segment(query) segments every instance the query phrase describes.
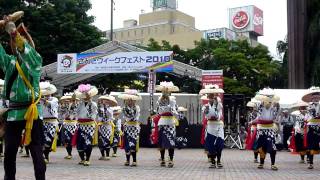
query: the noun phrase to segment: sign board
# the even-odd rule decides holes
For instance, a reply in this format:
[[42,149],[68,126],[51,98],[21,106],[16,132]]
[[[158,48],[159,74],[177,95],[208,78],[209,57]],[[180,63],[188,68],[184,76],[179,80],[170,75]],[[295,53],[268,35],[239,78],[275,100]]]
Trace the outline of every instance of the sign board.
[[214,84],[218,85],[221,88],[223,88],[223,70],[203,70],[202,73],[202,87],[205,87],[205,85]]
[[[204,89],[205,85],[215,84],[219,86],[219,88],[222,88],[223,90],[223,70],[203,70],[202,73],[202,86]],[[201,103],[204,104],[208,103],[208,99],[203,99],[202,98]],[[225,95],[221,94],[219,95],[219,96],[222,101],[224,96]],[[206,122],[205,117],[203,114],[203,122]]]
[[150,93],[150,112],[153,112],[154,110],[154,99],[153,101],[154,93],[156,92],[155,88],[156,84],[156,74],[155,72],[151,70],[150,72],[149,70],[148,86],[148,93]]
[[218,29],[213,29],[204,31],[203,38],[206,39],[212,39],[216,40],[221,39],[232,40],[236,40],[236,33],[233,31],[227,28],[216,28]]
[[158,72],[172,72],[173,70],[172,51],[154,51],[152,52],[121,52],[108,55],[104,53],[92,53],[78,54],[74,53],[66,54],[58,54],[57,63],[57,73],[63,74],[74,73],[79,73],[77,74],[86,73],[124,73],[147,72],[151,70]]
[[212,39],[217,40],[225,37],[223,37],[223,32],[218,29],[213,29],[215,30],[211,30],[205,31],[204,36],[205,39]]
[[177,4],[176,0],[152,0],[152,5],[153,9],[164,8],[177,9]]
[[254,6],[253,22],[254,28],[254,32],[255,32],[260,35],[263,35],[263,11],[260,9]]
[[153,71],[149,71],[148,76],[149,74],[148,81],[148,93],[155,93],[156,77],[156,73]]
[[229,9],[229,28],[234,31],[237,32],[252,32],[259,36],[263,36],[263,11],[255,6],[251,5],[252,6],[248,6],[233,8]]
[[232,17],[232,24],[234,28],[238,29],[242,29],[246,27],[249,23],[250,20],[249,15],[246,11],[239,10],[239,11],[235,13]]

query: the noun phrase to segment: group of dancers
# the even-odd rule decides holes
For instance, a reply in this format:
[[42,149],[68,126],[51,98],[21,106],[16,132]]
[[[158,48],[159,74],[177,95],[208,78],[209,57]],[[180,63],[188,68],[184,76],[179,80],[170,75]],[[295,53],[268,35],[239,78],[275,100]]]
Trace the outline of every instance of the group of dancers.
[[[140,108],[136,103],[142,99],[137,90],[131,89],[127,89],[117,97],[124,101],[123,107],[118,106],[118,103],[115,97],[110,95],[103,95],[95,97],[98,93],[98,89],[94,86],[89,84],[82,84],[73,92],[66,93],[59,99],[53,96],[58,89],[48,81],[40,82],[40,87],[42,96],[40,103],[42,108],[39,112],[40,119],[43,119],[43,154],[46,164],[50,162],[49,154],[56,151],[58,136],[60,132],[61,136],[61,142],[65,148],[67,153],[66,159],[73,159],[72,150],[75,146],[81,159],[79,165],[89,166],[93,146],[97,145],[101,153],[99,160],[110,160],[110,149],[114,150],[111,157],[117,157],[117,151],[119,144],[125,151],[126,157],[125,166],[137,166],[137,153],[139,149],[140,120]],[[161,162],[161,166],[166,166],[165,157],[165,149],[168,149],[170,159],[167,166],[173,167],[173,163],[174,149],[177,142],[186,143],[185,137],[181,136],[178,142],[176,138],[176,126],[179,122],[178,119],[181,115],[178,111],[183,112],[188,110],[182,107],[177,107],[175,99],[170,92],[176,92],[180,89],[171,82],[163,82],[155,88],[163,93],[158,101],[158,115],[153,117],[153,124],[156,130],[153,133],[153,143],[158,144],[160,148]],[[28,146],[25,146],[26,151],[28,154]],[[0,83],[0,88],[4,85]],[[133,161],[130,163],[131,157]]]
[[[124,101],[123,107],[118,106],[118,103],[115,97],[110,95],[102,95],[96,98],[98,91],[95,86],[88,84],[82,84],[73,92],[66,93],[59,99],[53,96],[57,90],[54,85],[47,81],[45,82],[40,82],[40,86],[42,97],[40,101],[42,111],[39,112],[40,119],[43,119],[43,153],[46,164],[50,162],[50,153],[56,151],[58,133],[61,133],[61,141],[65,148],[67,153],[66,159],[72,159],[72,150],[75,145],[81,160],[79,164],[86,166],[90,166],[90,159],[93,146],[97,145],[101,153],[99,160],[109,160],[111,147],[113,151],[112,157],[117,157],[117,146],[121,145],[125,151],[126,157],[125,166],[137,166],[137,153],[139,148],[140,120],[140,108],[136,103],[142,99],[137,90],[131,89],[126,90],[117,97]],[[186,137],[177,132],[177,126],[179,126],[179,119],[183,119],[182,113],[188,110],[182,107],[177,107],[176,98],[170,93],[179,91],[179,88],[171,82],[162,82],[156,86],[156,90],[162,92],[157,103],[157,111],[156,115],[152,116],[152,126],[154,127],[151,135],[152,143],[158,145],[160,153],[160,166],[170,168],[174,166],[174,150],[176,146],[181,147],[186,145],[187,141]],[[216,86],[208,86],[200,92],[207,99],[208,103],[203,106],[203,111],[208,120],[206,128],[206,147],[214,165],[217,161],[217,167],[222,167],[221,160],[221,154],[224,142],[223,139],[222,102],[216,95]],[[165,152],[167,149],[169,160],[165,161]],[[185,122],[180,120],[181,126],[185,126]],[[218,88],[218,91],[224,91]],[[214,93],[210,92],[214,89]],[[181,131],[186,131],[187,128]]]
[[[249,115],[249,125],[250,127],[246,141],[246,149],[250,149],[254,151],[254,162],[259,163],[258,168],[260,169],[264,168],[264,161],[267,153],[270,153],[271,163],[271,170],[277,170],[278,168],[275,164],[277,147],[276,144],[276,140],[282,127],[281,124],[281,118],[279,118],[281,113],[279,102],[280,98],[276,95],[272,89],[265,88],[267,89],[260,90],[255,97],[251,99],[252,100],[246,104],[251,109]],[[289,140],[289,147],[293,153],[299,153],[301,158],[300,163],[305,163],[305,156],[307,156],[308,169],[313,169],[313,159],[315,154],[319,154],[320,146],[320,107],[319,103],[320,99],[320,89],[316,87],[312,87],[308,91],[302,98],[300,101],[293,104],[288,109],[282,110],[283,113],[291,112],[291,114],[295,120],[295,124],[292,130],[292,134]],[[260,163],[258,160],[258,156],[260,156]]]
[[[40,116],[43,121],[44,144],[43,153],[46,163],[49,163],[49,153],[56,150],[58,133],[61,133],[61,141],[66,149],[67,155],[64,159],[72,159],[72,150],[75,145],[80,158],[80,165],[89,166],[93,146],[97,145],[101,153],[99,160],[110,160],[110,157],[117,157],[117,149],[119,145],[123,146],[126,155],[125,166],[137,166],[137,153],[139,149],[140,120],[140,108],[136,103],[142,99],[137,90],[127,89],[117,97],[124,101],[123,107],[118,106],[116,98],[110,95],[104,95],[94,98],[98,93],[97,87],[87,84],[82,84],[73,92],[65,93],[59,100],[52,96],[57,90],[55,86],[49,82],[41,82],[40,86],[42,97],[40,101],[42,108]],[[277,147],[276,146],[276,139],[279,132],[280,125],[278,117],[280,113],[279,98],[272,89],[267,88],[258,92],[247,105],[250,109],[249,118],[249,130],[246,140],[246,149],[254,150],[254,162],[259,163],[258,168],[263,169],[267,152],[270,154],[272,171],[278,169],[275,164]],[[320,93],[319,89],[313,88],[303,97],[301,101],[293,104],[290,110],[296,119],[290,142],[290,148],[301,155],[301,163],[305,163],[305,156],[307,155],[309,169],[313,169],[313,155],[320,153],[320,112],[319,97],[313,94]],[[155,89],[162,92],[157,103],[157,113],[152,118],[153,130],[151,135],[153,143],[158,145],[160,153],[160,166],[170,168],[174,166],[174,150],[177,145],[176,128],[179,124],[179,112],[188,110],[177,106],[176,99],[171,93],[178,92],[179,88],[171,82],[161,82]],[[220,95],[225,92],[216,85],[207,85],[200,92],[202,103],[202,112],[205,120],[203,125],[204,129],[203,143],[210,163],[210,168],[223,168],[221,159],[224,142],[224,121],[223,106]],[[165,150],[168,150],[168,161],[165,160]],[[113,154],[109,155],[112,148]],[[260,161],[257,160],[260,155]]]
[[[141,100],[141,98],[136,90],[127,90],[118,97],[124,100],[124,107],[119,107],[116,98],[110,95],[102,95],[96,99],[96,103],[93,99],[98,93],[98,88],[89,84],[81,84],[74,92],[66,93],[59,100],[51,95],[56,92],[55,86],[49,82],[40,82],[43,97],[41,103],[43,108],[44,140],[44,156],[46,163],[49,163],[49,153],[56,150],[57,140],[59,131],[61,131],[61,141],[67,152],[65,159],[72,159],[72,149],[75,145],[80,158],[79,165],[89,166],[93,146],[97,145],[101,153],[99,160],[110,160],[110,150],[113,149],[112,157],[116,157],[119,144],[123,138],[127,159],[125,165],[128,166],[130,161],[130,155],[133,160],[131,166],[136,166],[136,153],[138,150],[139,135],[140,131],[139,120],[140,110],[138,105],[136,105],[136,101]],[[121,119],[124,119],[123,129],[122,133],[122,124]],[[59,123],[63,124],[59,127]]]

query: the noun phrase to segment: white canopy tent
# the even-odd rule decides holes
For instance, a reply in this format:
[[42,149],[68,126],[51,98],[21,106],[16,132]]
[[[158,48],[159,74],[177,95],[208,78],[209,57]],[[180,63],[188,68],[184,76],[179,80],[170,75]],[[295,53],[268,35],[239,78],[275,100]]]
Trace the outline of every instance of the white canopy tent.
[[281,108],[289,108],[292,104],[302,100],[303,95],[306,94],[307,90],[308,89],[274,89],[276,95],[280,97],[280,101],[279,103]]

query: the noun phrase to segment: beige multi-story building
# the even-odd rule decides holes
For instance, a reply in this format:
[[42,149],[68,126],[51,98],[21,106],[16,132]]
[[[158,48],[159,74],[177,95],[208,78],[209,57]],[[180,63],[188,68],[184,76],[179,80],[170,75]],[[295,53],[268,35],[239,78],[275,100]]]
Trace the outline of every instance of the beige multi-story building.
[[[132,20],[134,19],[124,21],[124,27],[119,29],[115,29],[112,37],[116,40],[129,43],[129,44],[144,45],[148,45],[150,38],[152,38],[159,42],[163,40],[169,41],[171,45],[178,44],[182,49],[194,48],[194,40],[200,40],[203,36],[203,32],[195,28],[195,18],[191,16],[177,10],[171,9],[164,9],[162,10],[154,11],[150,13],[140,14],[139,17],[139,26],[137,20]],[[107,37],[110,37],[110,31],[107,32]]]
[[[113,30],[113,39],[133,45],[138,45],[147,46],[151,38],[152,38],[159,42],[167,41],[172,45],[177,44],[183,49],[191,49],[195,47],[195,41],[200,41],[201,38],[208,39],[217,39],[222,38],[230,40],[245,39],[253,46],[258,45],[257,38],[258,36],[263,34],[263,26],[262,11],[253,6],[234,8],[230,10],[229,25],[230,23],[230,28],[220,28],[202,31],[195,28],[195,18],[189,15],[177,10],[177,5],[176,0],[151,0],[153,12],[147,13],[143,13],[139,15],[139,21],[133,19],[125,20],[123,23],[123,28]],[[106,31],[106,38],[110,40],[110,31]],[[260,14],[256,13],[257,10]]]

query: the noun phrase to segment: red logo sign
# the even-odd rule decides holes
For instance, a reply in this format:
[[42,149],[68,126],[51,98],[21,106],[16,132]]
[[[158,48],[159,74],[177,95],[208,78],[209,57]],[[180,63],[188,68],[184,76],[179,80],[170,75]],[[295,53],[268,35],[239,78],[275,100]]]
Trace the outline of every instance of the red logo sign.
[[254,15],[253,19],[254,31],[259,35],[263,35],[263,11],[256,7],[254,7]]
[[233,26],[238,29],[242,29],[246,27],[248,25],[249,21],[249,15],[244,11],[240,11],[236,13],[233,18],[232,21]]

